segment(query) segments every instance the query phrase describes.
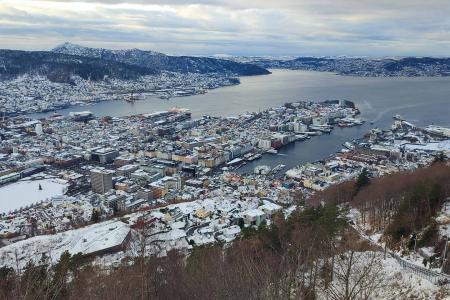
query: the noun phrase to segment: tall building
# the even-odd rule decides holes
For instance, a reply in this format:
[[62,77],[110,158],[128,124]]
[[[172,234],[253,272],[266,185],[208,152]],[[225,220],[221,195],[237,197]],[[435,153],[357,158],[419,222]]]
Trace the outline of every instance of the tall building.
[[35,126],[35,133],[39,136],[43,134],[43,130],[42,123],[37,123]]
[[91,170],[90,174],[91,180],[91,187],[93,192],[103,194],[107,192],[113,188],[112,178],[114,171],[100,168],[96,168],[96,169]]

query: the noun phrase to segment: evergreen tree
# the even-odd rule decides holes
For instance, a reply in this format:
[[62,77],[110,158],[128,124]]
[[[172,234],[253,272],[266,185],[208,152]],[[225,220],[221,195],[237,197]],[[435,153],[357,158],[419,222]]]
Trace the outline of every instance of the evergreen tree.
[[27,294],[33,293],[37,299],[41,299],[46,292],[48,287],[47,280],[49,279],[48,268],[48,264],[41,264],[45,260],[43,259],[40,260],[39,265],[35,265],[30,259],[26,265],[20,280],[20,285],[22,288],[22,293]]
[[435,164],[437,162],[441,162],[445,161],[445,156],[443,152],[441,152],[443,151],[439,152],[439,154],[437,154],[434,160]]
[[97,209],[93,208],[91,217],[91,221],[95,223],[97,223],[100,219],[99,213],[98,213]]
[[75,276],[78,272],[80,267],[84,265],[86,263],[86,259],[84,258],[81,252],[78,253],[73,255],[72,254],[69,265],[69,270],[75,274]]
[[370,180],[368,172],[369,171],[365,168],[363,168],[357,179],[356,184],[356,192],[357,192],[362,188],[370,184]]
[[58,262],[53,268],[53,276],[51,288],[51,293],[54,299],[61,298],[65,298],[67,295],[67,282],[69,269],[70,265],[71,257],[70,253],[66,249],[66,251],[62,253]]
[[14,289],[16,275],[14,269],[11,267],[3,266],[1,267],[0,268],[0,299],[12,299],[11,294]]

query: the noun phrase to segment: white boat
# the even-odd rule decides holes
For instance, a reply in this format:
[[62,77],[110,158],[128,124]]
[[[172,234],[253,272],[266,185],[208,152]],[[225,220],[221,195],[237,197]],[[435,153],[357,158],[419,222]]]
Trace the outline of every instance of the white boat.
[[404,118],[399,114],[397,114],[393,116],[393,119],[397,120],[404,121]]
[[70,118],[76,121],[82,121],[91,119],[93,116],[92,112],[88,111],[83,111],[79,112],[70,112],[69,114]]
[[356,147],[351,143],[349,142],[345,142],[344,144],[343,142],[343,146],[350,150],[352,150]]
[[287,166],[284,166],[286,165],[281,164],[279,165],[278,165],[272,169],[271,173],[273,174],[278,172]]
[[297,140],[302,141],[307,139],[308,137],[307,135],[303,134],[297,134],[296,137]]

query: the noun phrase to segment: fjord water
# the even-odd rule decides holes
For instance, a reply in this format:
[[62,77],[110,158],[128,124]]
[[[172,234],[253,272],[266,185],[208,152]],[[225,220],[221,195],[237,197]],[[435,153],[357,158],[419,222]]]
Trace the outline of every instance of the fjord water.
[[[343,76],[320,72],[281,70],[272,70],[272,75],[242,77],[240,85],[210,90],[207,94],[161,100],[157,97],[151,97],[131,104],[124,101],[109,101],[83,107],[72,107],[58,112],[66,115],[71,111],[90,110],[97,116],[123,116],[164,110],[174,106],[189,108],[194,118],[206,114],[216,116],[233,116],[246,112],[256,111],[299,100],[322,101],[328,99],[344,99],[352,101],[360,108],[363,118],[374,123],[367,122],[364,126],[342,129],[337,127],[332,134],[315,137],[305,142],[297,142],[281,150],[278,155],[267,154],[261,159],[246,165],[239,171],[250,172],[258,164],[276,165],[281,164],[291,167],[304,162],[322,159],[342,148],[342,142],[360,137],[372,127],[388,128],[392,122],[392,116],[398,114],[418,125],[427,125],[432,123],[444,126],[450,126],[450,77],[386,78],[374,78]],[[42,117],[50,114],[35,114],[34,117]]]

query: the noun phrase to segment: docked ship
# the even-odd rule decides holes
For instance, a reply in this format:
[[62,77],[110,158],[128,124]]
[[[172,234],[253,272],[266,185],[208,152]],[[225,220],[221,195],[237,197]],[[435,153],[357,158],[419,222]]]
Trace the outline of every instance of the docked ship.
[[286,167],[285,165],[281,164],[279,165],[278,165],[271,170],[272,175],[273,174],[277,173]]
[[254,154],[250,153],[248,153],[244,155],[244,159],[247,161],[253,161],[262,157],[262,155],[258,153]]
[[351,143],[347,141],[348,142],[343,143],[343,146],[348,149],[351,150],[355,149],[355,146]]
[[69,115],[72,120],[77,121],[84,121],[89,120],[93,118],[93,113],[89,111],[83,111],[79,112],[70,112]]
[[271,170],[271,168],[269,166],[265,165],[259,165],[254,168],[254,173],[260,175],[267,175]]
[[143,94],[138,94],[134,95],[132,92],[130,95],[125,96],[125,101],[130,103],[134,103],[137,100],[143,100],[145,99],[145,95]]

